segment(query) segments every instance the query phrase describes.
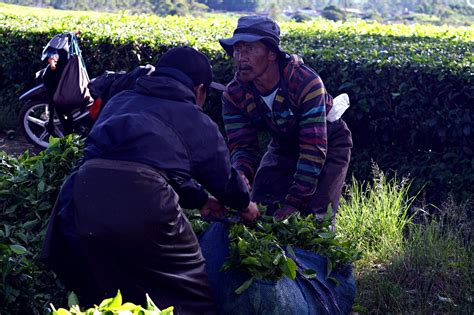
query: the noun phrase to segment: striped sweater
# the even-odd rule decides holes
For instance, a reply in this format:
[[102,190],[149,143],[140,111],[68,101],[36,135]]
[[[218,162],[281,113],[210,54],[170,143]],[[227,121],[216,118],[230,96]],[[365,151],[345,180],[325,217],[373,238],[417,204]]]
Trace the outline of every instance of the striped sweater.
[[305,208],[310,198],[314,194],[317,184],[317,180],[325,161],[327,149],[326,115],[332,107],[332,97],[327,93],[320,77],[311,69],[305,65],[300,57],[293,54],[288,62],[280,66],[281,78],[279,87],[271,110],[264,104],[258,92],[252,83],[245,83],[239,80],[238,75],[229,83],[227,92],[223,94],[223,117],[233,166],[252,180],[260,162],[257,132],[262,129],[268,131],[272,138],[272,145],[277,145],[279,154],[298,155],[298,160],[293,182],[285,199],[285,204],[301,210]]

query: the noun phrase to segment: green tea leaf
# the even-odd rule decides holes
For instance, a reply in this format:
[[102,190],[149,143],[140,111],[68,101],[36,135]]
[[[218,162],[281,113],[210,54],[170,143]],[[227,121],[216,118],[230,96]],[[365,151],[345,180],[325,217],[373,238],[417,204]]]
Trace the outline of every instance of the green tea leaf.
[[55,138],[51,137],[49,140],[49,144],[47,149],[46,150],[47,152],[51,152],[59,149],[60,147],[60,140],[59,138]]
[[38,224],[39,220],[37,219],[34,220],[25,222],[23,225],[23,228],[27,230],[31,230],[33,228]]
[[296,257],[296,255],[292,247],[293,246],[288,245],[286,248],[286,250],[292,257]]
[[331,222],[331,219],[333,211],[332,203],[329,203],[326,214],[324,221],[329,222]]
[[68,310],[61,308],[57,310],[52,312],[53,315],[71,315],[71,314]]
[[290,258],[286,258],[286,260],[283,260],[280,265],[280,267],[285,275],[289,278],[293,280],[296,278],[296,273],[297,267],[295,262]]
[[45,190],[46,185],[44,180],[40,180],[37,187],[38,193],[43,193]]
[[174,307],[170,306],[172,307],[169,307],[165,309],[160,312],[160,315],[173,315],[173,313]]
[[326,239],[330,239],[335,237],[336,236],[335,232],[323,232],[318,234],[321,238]]
[[284,255],[280,253],[280,255],[279,253],[273,261],[273,264],[276,265],[278,265],[280,261],[283,256]]
[[326,278],[328,278],[331,273],[333,269],[333,264],[331,260],[329,259],[327,259],[327,271]]
[[254,278],[252,277],[246,281],[238,288],[234,291],[236,294],[240,294],[249,288],[250,286],[253,282]]
[[5,190],[0,190],[0,198],[6,198],[10,196],[11,194],[10,190],[7,190],[3,189]]
[[240,239],[238,242],[237,246],[239,254],[242,255],[247,251],[248,244],[244,239]]
[[20,245],[10,245],[10,249],[16,254],[21,255],[25,254],[29,251],[26,248]]
[[68,305],[70,308],[74,306],[75,305],[79,305],[79,303],[77,295],[73,292],[73,291],[69,293],[68,298]]
[[118,290],[117,294],[112,300],[108,306],[108,308],[117,308],[121,306],[122,304],[122,296],[120,290]]
[[327,279],[333,281],[336,285],[337,287],[339,285],[339,281],[335,278],[330,276],[328,277],[327,278]]
[[151,298],[150,298],[148,294],[146,294],[146,310],[153,311],[159,310],[159,309],[155,304]]
[[36,174],[38,177],[42,177],[44,173],[44,166],[42,161],[38,161],[35,167],[35,170]]
[[307,279],[313,279],[317,277],[317,274],[315,270],[311,269],[306,269],[301,271],[301,275]]
[[261,264],[259,260],[255,257],[247,257],[242,260],[242,264],[244,265],[261,266]]
[[14,204],[7,207],[5,211],[5,214],[10,214],[14,212],[15,212],[19,205],[18,203],[16,204]]
[[136,305],[132,303],[128,302],[116,308],[114,308],[118,311],[127,311],[125,310],[131,311],[133,312],[138,311],[142,308],[141,307],[140,305]]
[[104,299],[99,305],[99,309],[108,308],[113,299],[114,298],[106,298],[108,299]]

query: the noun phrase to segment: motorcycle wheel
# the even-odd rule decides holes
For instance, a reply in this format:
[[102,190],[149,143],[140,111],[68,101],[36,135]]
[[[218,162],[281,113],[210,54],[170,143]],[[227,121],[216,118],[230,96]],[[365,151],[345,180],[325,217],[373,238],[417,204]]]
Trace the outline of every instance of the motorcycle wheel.
[[26,138],[32,143],[43,149],[47,148],[49,144],[49,136],[60,137],[60,138],[64,136],[61,123],[55,114],[54,121],[54,130],[52,135],[47,129],[45,125],[49,122],[50,113],[47,102],[39,100],[30,100],[24,104],[20,111],[20,122],[22,130]]

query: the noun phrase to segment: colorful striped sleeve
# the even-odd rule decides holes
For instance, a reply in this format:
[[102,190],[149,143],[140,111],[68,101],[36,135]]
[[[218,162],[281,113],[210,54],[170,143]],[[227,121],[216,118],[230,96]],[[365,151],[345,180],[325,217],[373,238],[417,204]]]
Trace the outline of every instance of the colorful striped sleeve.
[[320,77],[314,74],[302,73],[306,78],[298,89],[298,102],[297,106],[299,110],[299,147],[300,151],[293,183],[289,190],[284,203],[300,210],[305,208],[310,198],[314,193],[316,189],[318,177],[325,162],[327,150],[326,107],[326,100],[331,98],[327,93]]
[[230,151],[232,166],[247,177],[250,182],[252,182],[257,168],[259,164],[260,160],[258,141],[257,129],[252,125],[248,116],[244,109],[238,108],[230,98],[229,94],[225,93],[223,95],[223,119],[228,140],[228,145]]

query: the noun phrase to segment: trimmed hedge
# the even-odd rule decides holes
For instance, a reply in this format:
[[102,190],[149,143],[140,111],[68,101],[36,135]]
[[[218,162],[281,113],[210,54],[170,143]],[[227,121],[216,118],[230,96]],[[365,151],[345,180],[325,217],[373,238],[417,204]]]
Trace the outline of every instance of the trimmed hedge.
[[[304,23],[282,23],[282,46],[289,52],[303,55],[305,62],[319,72],[331,94],[348,93],[351,98],[351,108],[344,117],[353,132],[354,146],[351,169],[360,180],[371,175],[370,166],[372,159],[383,169],[391,169],[415,179],[413,188],[418,189],[425,184],[430,202],[438,202],[452,191],[460,200],[470,197],[474,190],[473,128],[474,112],[472,108],[474,97],[473,70],[474,32],[472,28],[397,25],[389,26],[364,22],[339,23],[318,20]],[[96,14],[91,17],[86,14],[44,10],[34,14],[22,15],[0,5],[0,80],[1,84],[0,99],[3,109],[0,115],[0,127],[11,127],[17,125],[16,117],[20,106],[17,99],[20,94],[35,85],[33,74],[43,66],[39,60],[42,48],[53,35],[68,30],[81,30],[80,43],[90,75],[95,76],[106,70],[131,69],[140,64],[155,63],[158,57],[170,47],[185,44],[196,47],[211,57],[216,81],[227,82],[233,77],[233,65],[218,44],[217,39],[230,36],[237,19],[215,18],[189,18]],[[220,124],[220,95],[211,94],[206,109],[210,116]]]

